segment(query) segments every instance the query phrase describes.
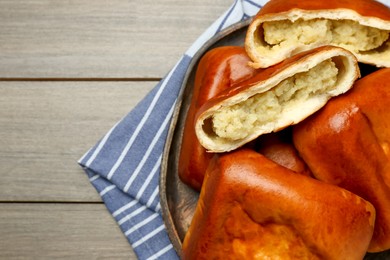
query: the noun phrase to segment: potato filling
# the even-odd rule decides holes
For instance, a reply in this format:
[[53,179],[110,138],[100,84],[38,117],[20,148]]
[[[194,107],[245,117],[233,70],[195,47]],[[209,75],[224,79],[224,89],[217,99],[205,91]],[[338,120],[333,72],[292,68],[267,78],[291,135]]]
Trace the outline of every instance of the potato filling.
[[264,93],[257,94],[242,102],[228,107],[223,107],[214,113],[212,120],[212,125],[214,133],[220,137],[232,140],[239,140],[245,138],[256,129],[267,123],[275,120],[283,112],[283,108],[287,105],[294,102],[299,102],[303,100],[307,100],[310,96],[325,93],[333,89],[336,85],[338,70],[334,62],[330,59],[322,62],[308,71],[299,73],[282,81],[274,88]]
[[267,46],[275,51],[278,49],[287,47],[296,44],[297,42],[308,45],[317,42],[322,42],[339,46],[354,52],[367,51],[378,48],[386,42],[389,36],[389,31],[361,25],[357,22],[350,20],[330,20],[322,19],[304,20],[300,19],[294,22],[287,20],[267,22],[263,22],[263,32],[265,42],[271,46]]

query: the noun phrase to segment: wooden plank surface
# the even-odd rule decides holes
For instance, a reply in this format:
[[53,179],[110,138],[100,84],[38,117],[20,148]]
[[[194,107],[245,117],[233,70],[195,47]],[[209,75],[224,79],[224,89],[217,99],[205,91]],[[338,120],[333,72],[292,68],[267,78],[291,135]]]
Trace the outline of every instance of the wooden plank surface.
[[184,0],[155,1],[149,0],[105,0],[83,1],[71,0],[67,1],[57,0],[1,0],[0,5],[0,78],[161,78],[176,62],[198,36],[218,17],[224,12],[233,1],[227,0],[216,0],[212,2],[205,0],[190,1]]
[[137,259],[125,237],[105,207],[83,171],[77,164],[77,160],[107,132],[114,124],[134,107],[171,68],[197,37],[218,17],[228,8],[233,0],[199,1],[175,0],[160,1],[144,0],[81,1],[73,0],[1,0],[0,5],[0,259]]
[[90,184],[82,169],[77,164],[77,160],[92,146],[150,90],[157,82],[0,82],[0,201],[100,201],[100,198]]
[[136,258],[130,246],[114,220],[102,204],[41,204],[0,204],[0,259],[96,259],[136,259]]

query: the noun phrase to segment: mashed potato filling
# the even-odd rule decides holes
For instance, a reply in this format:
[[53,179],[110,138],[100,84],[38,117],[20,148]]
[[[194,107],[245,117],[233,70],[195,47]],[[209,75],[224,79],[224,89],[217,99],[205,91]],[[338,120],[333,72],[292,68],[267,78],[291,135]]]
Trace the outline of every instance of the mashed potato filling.
[[336,45],[344,48],[353,52],[359,52],[373,50],[383,45],[389,39],[389,31],[361,25],[357,22],[350,20],[334,20],[320,19],[306,20],[300,19],[294,22],[287,20],[267,22],[263,22],[263,29],[264,41],[269,44],[268,48],[276,51],[281,48],[285,48],[292,45],[299,43],[307,45],[319,42]]
[[319,95],[327,92],[333,89],[336,85],[338,70],[335,63],[330,59],[322,62],[308,71],[299,73],[282,81],[274,88],[264,93],[257,94],[242,102],[228,107],[223,107],[214,113],[212,120],[212,126],[214,133],[220,137],[232,140],[239,140],[244,138],[264,124],[275,120],[282,113],[285,106],[294,102],[299,102],[307,99],[313,95]]

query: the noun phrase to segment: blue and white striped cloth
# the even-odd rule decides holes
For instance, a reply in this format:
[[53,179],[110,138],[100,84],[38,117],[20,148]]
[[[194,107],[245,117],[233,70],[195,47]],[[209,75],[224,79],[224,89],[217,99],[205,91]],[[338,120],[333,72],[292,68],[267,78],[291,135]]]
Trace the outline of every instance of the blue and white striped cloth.
[[267,0],[236,0],[228,10],[204,32],[182,57],[164,79],[127,115],[120,121],[93,147],[80,159],[79,163],[87,173],[90,181],[99,193],[108,209],[116,221],[132,246],[139,259],[179,259],[169,239],[162,219],[159,198],[159,178],[162,155],[171,118],[184,76],[193,56],[203,44],[221,30],[235,23],[253,16]]
[[[255,15],[261,7],[268,0],[236,0],[228,10],[204,32],[182,57],[164,79],[127,115],[119,122],[93,147],[79,160],[80,165],[85,169],[90,181],[99,193],[108,209],[118,224],[132,246],[139,259],[179,259],[169,239],[162,219],[159,198],[159,178],[162,155],[170,122],[182,81],[193,56],[203,44],[221,30],[235,23]],[[379,0],[383,3],[389,5],[389,0]]]

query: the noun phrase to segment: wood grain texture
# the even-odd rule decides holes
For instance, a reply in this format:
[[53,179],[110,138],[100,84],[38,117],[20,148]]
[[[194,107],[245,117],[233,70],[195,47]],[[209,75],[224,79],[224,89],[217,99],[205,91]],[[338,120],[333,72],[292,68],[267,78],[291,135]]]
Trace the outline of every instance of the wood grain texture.
[[0,82],[0,201],[101,201],[99,196],[89,182],[84,172],[77,164],[77,160],[105,134],[116,122],[130,111],[143,96],[155,86],[156,82]]
[[161,1],[143,0],[81,1],[73,0],[1,0],[0,5],[0,259],[137,259],[125,237],[107,210],[85,174],[76,161],[141,100],[174,65],[180,57],[207,27],[231,5],[232,0],[200,1],[174,0]]
[[233,1],[229,0],[216,0],[212,2],[205,0],[192,1],[182,0],[155,1],[149,0],[111,0],[80,1],[74,0],[65,1],[59,0],[1,0],[0,5],[0,78],[162,78],[197,37],[218,17],[228,8]]
[[104,205],[100,204],[89,205],[79,204],[0,204],[0,259],[137,259],[130,246],[114,220],[107,211]]

